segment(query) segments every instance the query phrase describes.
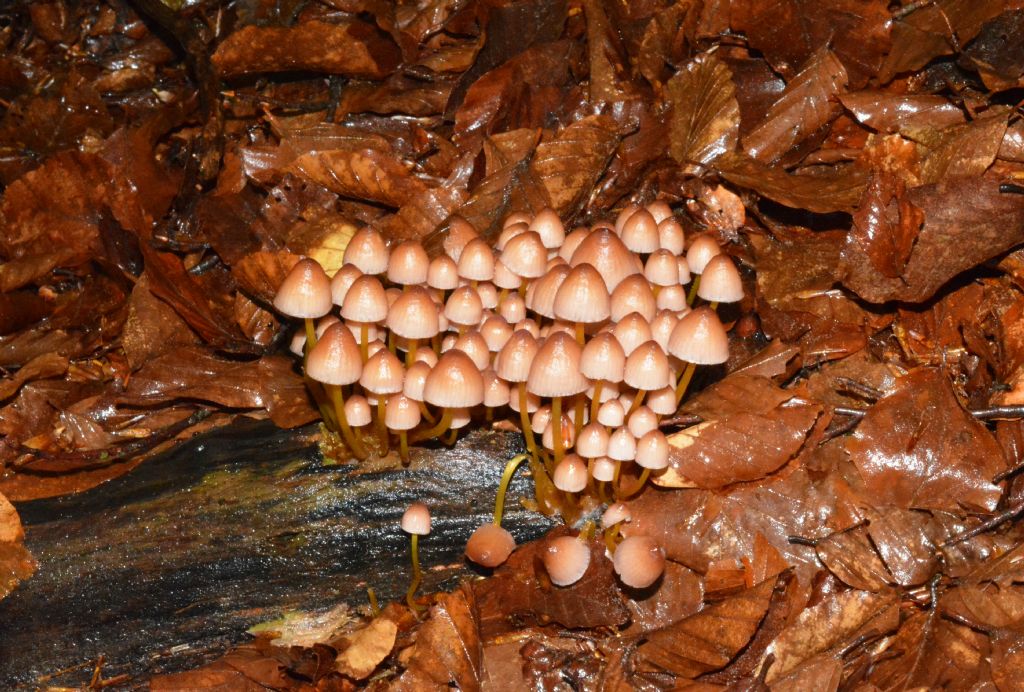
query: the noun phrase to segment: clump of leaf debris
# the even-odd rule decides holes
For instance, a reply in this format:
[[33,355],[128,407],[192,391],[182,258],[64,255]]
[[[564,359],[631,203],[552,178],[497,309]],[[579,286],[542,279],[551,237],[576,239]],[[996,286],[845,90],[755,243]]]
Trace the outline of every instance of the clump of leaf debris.
[[[734,358],[675,418],[676,450],[669,470],[636,499],[624,533],[653,535],[667,551],[667,573],[651,589],[636,593],[616,582],[598,536],[587,576],[569,588],[552,587],[537,556],[544,543],[525,545],[492,576],[438,596],[423,622],[399,605],[299,638],[267,635],[200,670],[154,679],[153,688],[344,690],[366,685],[399,689],[789,689],[1019,688],[1024,661],[1024,422],[1024,4],[1010,0],[779,0],[485,0],[217,2],[19,0],[0,9],[0,218],[0,492],[15,501],[79,491],[128,471],[155,447],[235,414],[262,415],[287,428],[308,424],[318,416],[281,342],[290,334],[269,308],[273,292],[299,255],[336,267],[352,230],[367,224],[394,238],[437,242],[456,213],[491,238],[507,213],[551,208],[576,224],[607,217],[632,202],[667,201],[689,233],[714,232],[748,274],[748,297],[732,317]],[[32,570],[14,509],[0,495],[0,597]],[[739,229],[725,221],[712,192],[721,184],[743,197],[747,219]]]

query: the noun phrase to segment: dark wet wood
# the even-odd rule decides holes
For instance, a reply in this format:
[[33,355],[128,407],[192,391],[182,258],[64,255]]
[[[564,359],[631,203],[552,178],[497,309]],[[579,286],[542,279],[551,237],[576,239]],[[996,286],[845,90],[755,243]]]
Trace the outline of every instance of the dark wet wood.
[[[505,459],[519,451],[519,436],[478,430],[452,448],[415,450],[411,468],[374,471],[323,464],[306,431],[280,431],[267,422],[245,421],[193,440],[114,481],[74,497],[19,504],[28,546],[40,564],[36,574],[0,605],[0,688],[36,687],[41,677],[105,656],[104,675],[130,674],[138,686],[152,674],[190,668],[217,657],[228,647],[246,639],[245,629],[291,610],[322,610],[342,602],[365,607],[367,586],[373,586],[382,600],[401,598],[408,584],[408,542],[397,526],[401,514],[412,499],[427,501],[434,513],[434,532],[421,543],[421,558],[427,568],[422,592],[450,587],[468,573],[461,556],[464,543],[475,526],[489,517]],[[550,526],[548,519],[518,508],[515,498],[532,493],[529,478],[519,477],[512,486],[505,524],[521,541],[536,537]],[[47,680],[46,684],[71,686],[89,681],[91,665]]]

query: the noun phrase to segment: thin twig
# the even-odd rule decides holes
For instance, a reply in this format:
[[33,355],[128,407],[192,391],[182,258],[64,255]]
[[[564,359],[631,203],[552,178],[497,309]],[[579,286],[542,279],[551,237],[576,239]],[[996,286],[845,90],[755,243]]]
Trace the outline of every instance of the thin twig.
[[974,528],[956,535],[942,543],[939,547],[947,548],[972,538],[996,528],[1009,520],[1013,519],[1024,512],[1024,501],[1020,501]]

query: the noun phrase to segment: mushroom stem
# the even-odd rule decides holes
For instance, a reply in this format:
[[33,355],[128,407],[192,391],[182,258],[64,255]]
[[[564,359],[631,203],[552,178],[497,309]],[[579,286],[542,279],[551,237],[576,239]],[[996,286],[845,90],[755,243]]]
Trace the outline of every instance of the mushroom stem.
[[701,275],[696,275],[693,280],[689,293],[687,297],[687,305],[692,306],[695,302],[701,279]]
[[639,492],[645,485],[650,475],[650,469],[644,468],[637,482],[628,488],[623,488],[620,476],[616,492],[616,500],[619,501],[630,498]]
[[304,321],[306,335],[305,350],[305,355],[308,359],[308,354],[316,344],[317,340],[313,318],[305,318]]
[[448,430],[452,422],[454,409],[450,408],[444,408],[440,420],[433,426],[420,432],[412,437],[410,441],[414,443],[429,439],[438,438]]
[[434,424],[436,420],[433,414],[429,410],[425,402],[419,401],[419,406],[423,419],[427,420],[429,424]]
[[578,438],[583,426],[583,422],[585,405],[585,394],[580,394],[576,397],[574,417],[574,439]]
[[593,421],[597,420],[597,414],[601,404],[600,399],[601,392],[603,385],[603,380],[597,380],[594,384],[594,389],[591,401],[590,414],[590,420]]
[[551,416],[553,439],[554,466],[557,467],[561,461],[564,453],[562,434],[562,428],[561,397],[557,396],[552,398]]
[[680,380],[676,389],[676,405],[678,406],[684,397],[695,371],[696,365],[693,363],[688,363]]
[[443,441],[443,445],[450,447],[456,442],[458,434],[458,429],[450,429],[447,436]]
[[496,499],[493,523],[500,527],[503,516],[505,497],[508,486],[514,473],[521,463],[529,458],[530,454],[519,454],[509,460],[506,465],[498,489]]
[[344,440],[357,459],[364,460],[369,456],[360,441],[356,439],[347,421],[344,410],[344,401],[341,387],[336,385],[325,385],[330,397],[333,405]]
[[636,411],[640,407],[647,392],[646,390],[641,389],[637,390],[636,394],[628,411],[625,417],[628,419],[630,415]]
[[360,352],[361,358],[364,363],[368,360],[369,356],[368,352],[369,334],[369,323],[363,322],[360,327]]
[[325,424],[329,430],[334,430],[337,426],[334,415],[324,400],[324,393],[320,384],[307,375],[305,365],[309,353],[317,342],[314,321],[310,318],[304,318],[306,337],[304,349],[303,378],[306,386],[316,402]]
[[586,344],[585,337],[584,326],[582,322],[575,322],[575,334],[577,342],[582,348]]
[[371,614],[374,617],[380,614],[380,610],[375,591],[372,587],[367,587],[367,597],[369,602]]
[[411,367],[415,361],[418,344],[418,339],[413,338],[409,340],[408,347],[406,354],[406,368]]
[[406,464],[409,462],[409,452],[407,431],[403,430],[399,432],[399,451],[402,462]]
[[617,523],[605,530],[604,535],[604,540],[608,554],[614,554],[617,543],[617,539],[619,528],[619,524]]
[[394,331],[389,331],[388,335],[387,344],[388,349],[390,350],[392,354],[396,354],[396,337]]
[[709,304],[709,308],[713,311],[717,311],[717,308],[719,304],[719,301],[714,301]]
[[413,576],[408,590],[406,596],[407,603],[412,611],[418,614],[422,612],[423,608],[415,602],[415,594],[421,581],[422,575],[419,563],[418,554],[418,534],[414,533],[411,536],[411,558],[413,570]]
[[378,396],[376,421],[378,436],[383,447],[382,455],[386,455],[389,450],[389,434],[385,422],[386,411],[385,410],[385,400],[382,396]]
[[528,395],[525,381],[518,383],[521,424],[528,451],[537,459],[537,450],[528,412]]

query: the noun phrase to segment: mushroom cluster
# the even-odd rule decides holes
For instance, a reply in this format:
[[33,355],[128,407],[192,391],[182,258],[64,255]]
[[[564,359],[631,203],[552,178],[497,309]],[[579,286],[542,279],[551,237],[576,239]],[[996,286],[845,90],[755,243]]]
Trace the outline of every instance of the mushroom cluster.
[[521,427],[538,485],[561,491],[545,505],[572,515],[582,494],[601,501],[631,497],[668,462],[669,443],[659,428],[662,417],[676,413],[697,366],[721,364],[728,359],[728,336],[716,312],[717,304],[739,301],[744,293],[737,268],[710,234],[688,239],[667,203],[655,202],[645,207],[630,204],[614,220],[568,231],[554,210],[509,215],[494,245],[483,240],[468,222],[454,217],[444,242],[444,254],[431,258],[419,242],[407,241],[391,246],[371,227],[356,232],[344,252],[344,265],[331,278],[310,258],[297,263],[280,288],[274,303],[280,312],[306,321],[291,343],[293,352],[304,357],[304,372],[329,426],[340,432],[355,458],[367,457],[366,428],[374,423],[380,447],[386,451],[396,436],[402,460],[408,460],[409,444],[437,438],[450,444],[474,416],[489,420],[509,409]]

